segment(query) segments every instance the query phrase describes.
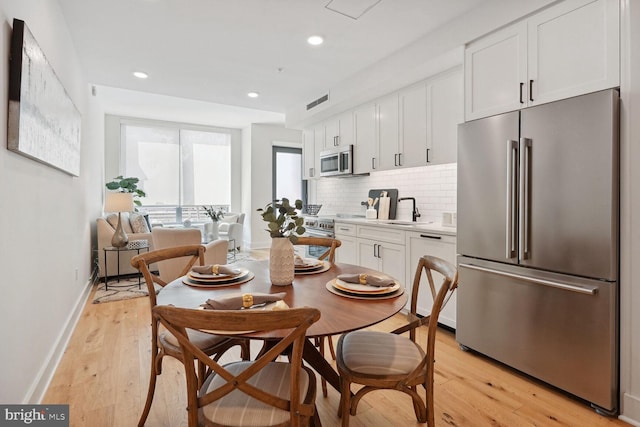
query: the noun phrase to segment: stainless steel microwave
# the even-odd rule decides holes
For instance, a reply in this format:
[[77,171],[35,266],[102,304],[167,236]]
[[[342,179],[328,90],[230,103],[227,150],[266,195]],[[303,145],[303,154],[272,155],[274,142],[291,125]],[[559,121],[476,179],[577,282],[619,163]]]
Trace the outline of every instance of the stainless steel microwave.
[[320,152],[320,176],[330,176],[349,175],[353,173],[353,145],[348,145],[346,146],[341,146],[333,148],[332,149]]

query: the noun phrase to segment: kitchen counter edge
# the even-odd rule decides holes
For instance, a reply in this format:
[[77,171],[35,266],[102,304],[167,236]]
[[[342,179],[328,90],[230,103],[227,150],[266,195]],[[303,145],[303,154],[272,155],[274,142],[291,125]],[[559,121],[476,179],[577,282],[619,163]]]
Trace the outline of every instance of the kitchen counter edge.
[[[360,218],[335,218],[335,224],[342,223],[361,225],[374,226],[384,228],[390,228],[396,230],[419,232],[423,231],[446,235],[456,236],[456,227],[444,226],[442,224],[433,222],[432,223],[422,222],[409,223],[405,221],[385,220],[376,220]],[[401,222],[403,224],[397,224],[397,222]]]

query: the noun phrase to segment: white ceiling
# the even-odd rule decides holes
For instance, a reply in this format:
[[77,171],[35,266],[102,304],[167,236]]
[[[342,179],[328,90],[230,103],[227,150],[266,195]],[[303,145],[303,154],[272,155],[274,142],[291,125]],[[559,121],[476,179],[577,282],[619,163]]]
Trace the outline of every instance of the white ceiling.
[[[486,0],[382,0],[376,4],[375,0],[334,0],[332,7],[339,7],[349,11],[370,3],[375,5],[356,20],[326,8],[331,0],[58,0],[89,82],[101,86],[101,93],[110,92],[109,87],[130,90],[120,92],[130,95],[134,91],[174,97],[184,100],[195,100],[246,108],[234,110],[233,114],[249,113],[249,108],[281,114],[267,115],[266,121],[277,121],[289,107],[308,103],[327,92],[335,85],[372,65]],[[324,45],[313,47],[306,43],[307,36],[318,34],[325,38]],[[139,80],[131,75],[136,69],[148,73],[149,79]],[[111,97],[111,113],[116,113],[118,102],[116,90]],[[260,97],[252,100],[246,96],[249,91],[259,91]],[[157,106],[157,98],[146,102]]]

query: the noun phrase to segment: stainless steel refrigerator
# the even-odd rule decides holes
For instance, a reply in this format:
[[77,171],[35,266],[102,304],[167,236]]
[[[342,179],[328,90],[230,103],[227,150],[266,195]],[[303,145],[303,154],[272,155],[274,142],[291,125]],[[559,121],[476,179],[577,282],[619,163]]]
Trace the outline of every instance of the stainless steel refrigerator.
[[600,412],[616,415],[618,407],[619,142],[619,99],[617,90],[607,90],[461,124],[458,130],[458,182],[457,241],[459,277],[456,338],[459,343],[590,402]]

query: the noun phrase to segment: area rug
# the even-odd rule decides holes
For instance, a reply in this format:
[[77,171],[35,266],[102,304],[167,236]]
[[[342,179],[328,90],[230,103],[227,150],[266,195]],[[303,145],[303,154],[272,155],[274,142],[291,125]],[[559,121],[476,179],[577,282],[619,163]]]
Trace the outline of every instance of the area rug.
[[[107,302],[116,301],[148,296],[148,292],[146,284],[143,278],[139,289],[137,276],[132,278],[121,278],[119,284],[115,279],[109,280],[109,287],[107,291],[105,288],[105,284],[102,282],[98,283],[93,302],[94,304]],[[156,285],[156,293],[162,288]]]

